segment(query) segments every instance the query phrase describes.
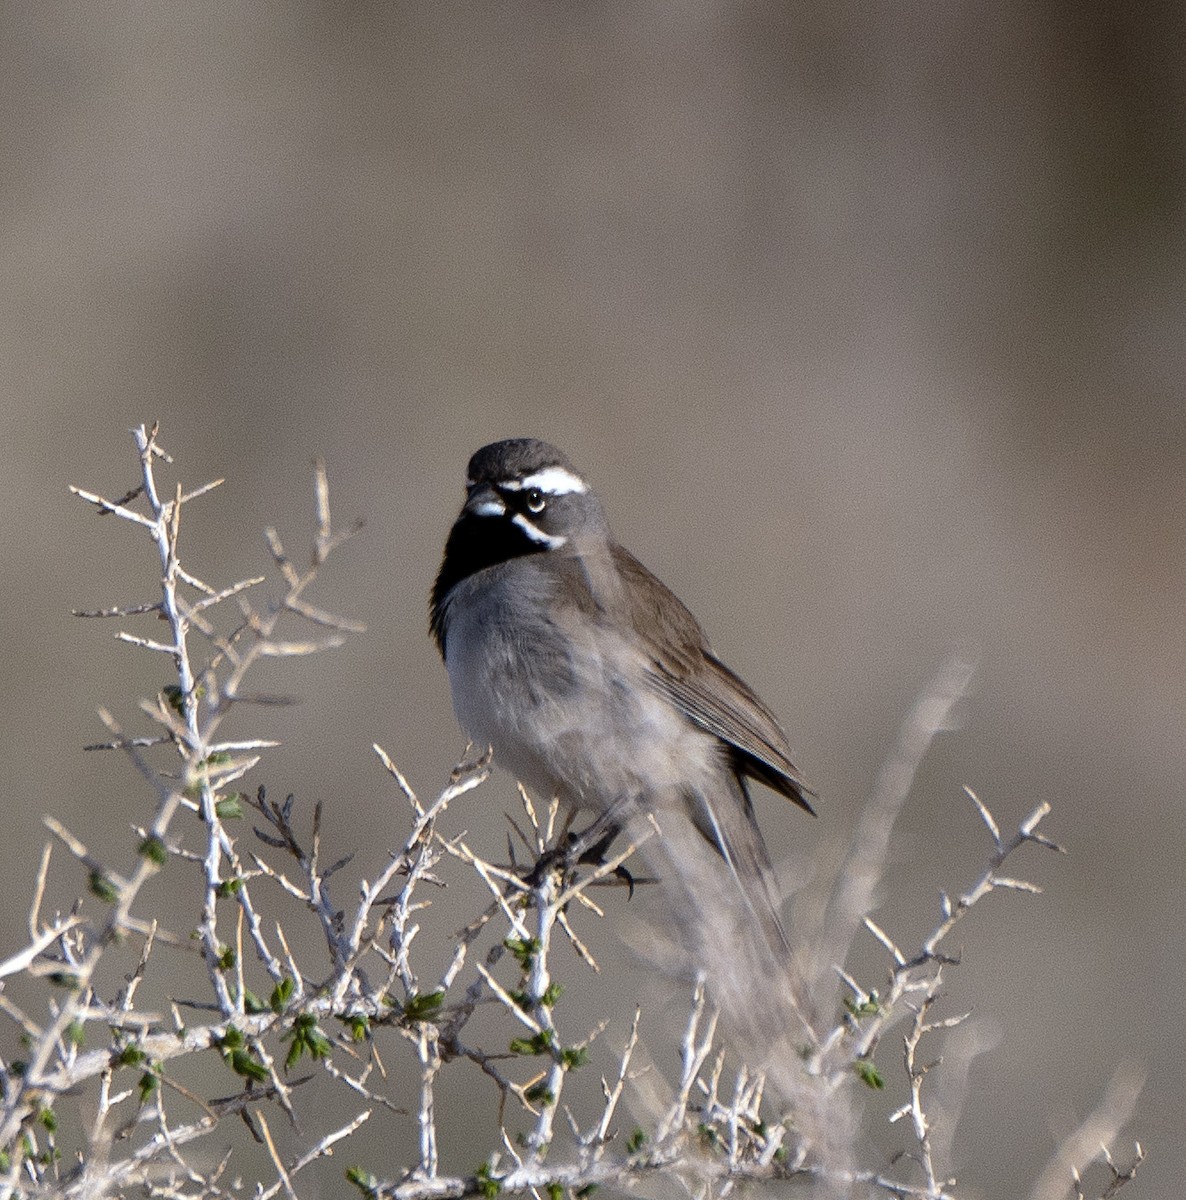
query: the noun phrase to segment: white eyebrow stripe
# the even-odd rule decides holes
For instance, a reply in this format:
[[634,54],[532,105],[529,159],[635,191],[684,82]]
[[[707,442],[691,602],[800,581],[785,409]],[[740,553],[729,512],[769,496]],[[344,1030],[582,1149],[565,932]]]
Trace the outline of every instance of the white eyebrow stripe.
[[500,485],[508,490],[517,491],[535,488],[549,495],[586,494],[589,486],[576,474],[561,466],[551,466],[536,472],[520,480],[510,481]]
[[496,498],[483,500],[475,506],[466,506],[469,512],[473,515],[485,517],[490,516],[500,516],[506,514],[506,505],[500,500]]
[[548,535],[534,525],[521,513],[517,513],[512,518],[512,523],[524,532],[533,542],[551,549],[556,549],[566,544],[568,538],[561,536],[554,536]]

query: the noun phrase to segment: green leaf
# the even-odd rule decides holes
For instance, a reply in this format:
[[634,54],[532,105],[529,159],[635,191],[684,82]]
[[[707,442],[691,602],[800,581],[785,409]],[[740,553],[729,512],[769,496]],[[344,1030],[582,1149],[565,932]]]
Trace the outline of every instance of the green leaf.
[[360,1190],[366,1197],[372,1197],[377,1193],[380,1183],[377,1177],[358,1166],[354,1166],[347,1169],[345,1173],[346,1179]]
[[220,898],[227,898],[235,895],[242,889],[243,881],[241,878],[235,877],[220,882],[216,888],[216,895]]
[[265,1005],[262,1000],[249,989],[245,988],[243,996],[244,1011],[250,1015],[257,1015],[269,1011],[268,1006]]
[[226,946],[221,948],[218,956],[217,963],[219,969],[225,971],[233,969],[237,961],[236,951],[232,947]]
[[539,1055],[549,1052],[554,1044],[554,1036],[551,1031],[545,1029],[529,1038],[515,1038],[510,1041],[509,1048],[512,1053],[526,1055]]
[[138,1086],[139,1102],[142,1106],[147,1103],[159,1088],[159,1079],[160,1065],[155,1063],[153,1069],[146,1071],[141,1075]]
[[502,1185],[500,1181],[492,1176],[489,1164],[483,1164],[475,1174],[478,1190],[486,1200],[494,1200],[502,1190]]
[[269,998],[269,1006],[273,1012],[278,1014],[283,1011],[294,992],[295,982],[292,977],[284,976],[275,986]]
[[443,990],[438,990],[433,992],[421,994],[415,994],[409,997],[403,1006],[403,1015],[409,1020],[416,1021],[433,1019],[438,1013],[441,1007],[445,994]]
[[219,799],[215,802],[215,813],[221,820],[237,819],[243,817],[242,794],[236,792]]
[[284,1064],[286,1070],[292,1069],[306,1051],[314,1059],[320,1059],[329,1054],[333,1045],[317,1025],[316,1019],[312,1014],[302,1013],[295,1020],[291,1029],[283,1036],[282,1040],[293,1039]]
[[503,944],[515,957],[522,970],[526,971],[530,969],[534,959],[541,947],[540,939],[534,938],[523,939],[515,937],[508,937]]
[[46,1107],[41,1109],[38,1115],[38,1120],[47,1131],[48,1133],[52,1134],[56,1132],[58,1127],[58,1122],[56,1116],[51,1108]]
[[96,869],[91,871],[89,878],[89,886],[92,893],[106,903],[115,903],[119,898],[120,893],[118,888],[112,880],[102,870]]
[[882,1010],[877,991],[872,989],[866,996],[860,999],[849,997],[844,999],[844,1006],[851,1015],[858,1018],[880,1014]]
[[349,1031],[352,1039],[356,1043],[365,1041],[370,1032],[369,1019],[365,1014],[351,1014],[339,1018],[345,1025]]
[[226,1052],[243,1047],[246,1043],[243,1033],[236,1027],[229,1024],[223,1034],[214,1043]]
[[886,1085],[885,1080],[871,1059],[859,1059],[854,1064],[854,1070],[858,1077],[869,1087],[876,1090],[884,1089]]
[[115,1066],[120,1067],[139,1066],[146,1060],[147,1056],[143,1050],[135,1044],[130,1043],[123,1045],[115,1059]]
[[581,1046],[562,1049],[560,1053],[560,1059],[563,1066],[566,1070],[572,1070],[584,1066],[588,1059],[588,1047]]
[[83,1022],[79,1020],[74,1020],[67,1028],[65,1032],[65,1039],[68,1044],[76,1048],[81,1048],[85,1039],[85,1027]]
[[269,1076],[268,1070],[264,1064],[252,1056],[250,1052],[245,1049],[236,1049],[231,1052],[230,1059],[230,1065],[235,1072],[245,1078],[258,1082],[265,1082]]
[[542,1105],[546,1107],[555,1103],[555,1095],[544,1082],[540,1081],[525,1090],[524,1095],[529,1102]]
[[159,837],[153,835],[144,839],[138,847],[138,853],[158,867],[164,866],[168,859],[168,851],[166,845]]
[[645,1146],[647,1142],[647,1135],[641,1127],[636,1127],[631,1134],[626,1143],[626,1147],[629,1153],[635,1154],[641,1151]]
[[[550,1008],[555,1005],[563,993],[565,987],[558,982],[552,982],[538,999],[538,1003],[541,1007]],[[509,994],[517,1006],[525,1010],[530,1010],[536,1002],[525,990],[511,990]]]

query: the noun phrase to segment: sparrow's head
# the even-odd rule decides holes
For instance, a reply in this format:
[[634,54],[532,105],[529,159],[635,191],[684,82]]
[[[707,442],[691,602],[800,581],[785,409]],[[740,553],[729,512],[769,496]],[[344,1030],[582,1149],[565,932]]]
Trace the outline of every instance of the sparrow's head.
[[605,537],[607,533],[601,506],[592,490],[561,451],[538,439],[520,438],[491,443],[474,453],[467,468],[465,503],[450,532],[443,561],[432,593],[432,629],[443,651],[445,611],[449,592],[460,582],[482,570],[515,558],[573,548],[580,537]]
[[517,554],[558,549],[579,533],[600,531],[604,525],[600,505],[587,484],[562,452],[541,440],[522,438],[491,443],[476,452],[469,461],[466,480],[467,498],[459,520],[474,517],[486,523],[485,536],[522,544]]

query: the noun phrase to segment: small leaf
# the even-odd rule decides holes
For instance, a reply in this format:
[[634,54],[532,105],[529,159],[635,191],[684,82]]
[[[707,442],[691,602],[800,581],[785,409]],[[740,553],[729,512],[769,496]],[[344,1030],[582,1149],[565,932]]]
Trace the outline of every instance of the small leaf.
[[235,1072],[245,1078],[258,1082],[265,1082],[268,1078],[268,1071],[265,1065],[252,1056],[246,1049],[236,1049],[231,1052],[230,1065]]
[[295,983],[293,978],[285,975],[275,986],[269,998],[269,1006],[274,1013],[281,1013],[294,993]]
[[168,859],[168,851],[166,845],[159,837],[153,835],[144,839],[137,848],[139,854],[158,867],[164,866]]
[[249,989],[245,988],[243,996],[244,1011],[250,1015],[257,1015],[268,1011],[268,1006]]
[[858,1018],[880,1014],[882,1010],[877,991],[872,989],[864,998],[856,998],[848,997],[844,999],[844,1006],[851,1015]]
[[129,1043],[123,1046],[114,1060],[117,1067],[139,1066],[146,1060],[147,1056],[141,1048],[134,1044]]
[[242,794],[235,792],[217,800],[215,804],[216,815],[222,820],[237,819],[243,817]]
[[118,888],[110,878],[100,870],[96,869],[91,871],[89,878],[89,886],[92,893],[106,903],[115,903],[119,898],[120,893]]
[[364,1014],[352,1014],[339,1018],[346,1026],[350,1033],[352,1040],[357,1043],[365,1041],[369,1034],[369,1018]]
[[563,1066],[566,1070],[572,1070],[584,1066],[588,1059],[588,1047],[581,1046],[562,1049],[560,1053],[560,1059]]
[[411,995],[403,1006],[404,1017],[411,1021],[429,1020],[436,1016],[441,1007],[445,994],[443,990],[438,990],[433,992]]
[[857,1075],[866,1085],[875,1090],[884,1089],[886,1085],[885,1080],[871,1059],[859,1059],[854,1064],[854,1070]]
[[483,1164],[475,1174],[478,1190],[486,1200],[494,1200],[502,1190],[502,1185],[500,1181],[492,1176],[489,1164]]
[[538,1055],[546,1053],[551,1049],[554,1043],[554,1035],[548,1030],[544,1030],[528,1038],[515,1038],[510,1041],[509,1048],[512,1053],[526,1055]]
[[540,939],[534,938],[523,939],[515,937],[508,937],[503,944],[514,956],[523,971],[529,970],[541,947]]
[[529,1102],[549,1106],[555,1103],[555,1095],[542,1080],[526,1089],[524,1093],[525,1097]]
[[216,1039],[216,1043],[224,1052],[240,1048],[245,1045],[245,1040],[241,1031],[233,1025],[228,1025],[222,1036]]
[[346,1179],[360,1190],[366,1197],[373,1197],[377,1192],[380,1185],[378,1178],[361,1167],[355,1166],[347,1169],[345,1173]]
[[296,1019],[291,1029],[283,1036],[282,1040],[293,1039],[285,1061],[285,1069],[290,1070],[307,1051],[313,1059],[320,1059],[329,1054],[332,1048],[332,1043],[318,1027],[314,1015],[302,1012]]

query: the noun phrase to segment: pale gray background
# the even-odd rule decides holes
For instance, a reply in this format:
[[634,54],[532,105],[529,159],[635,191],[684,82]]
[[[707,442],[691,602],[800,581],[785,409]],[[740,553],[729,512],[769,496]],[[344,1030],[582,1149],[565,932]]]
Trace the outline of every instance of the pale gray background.
[[1121,1058],[1146,1065],[1150,1079],[1134,1128],[1153,1156],[1132,1196],[1172,1195],[1186,1170],[1182,1025],[1186,632],[1186,407],[1182,401],[1184,20],[1175,5],[655,3],[0,5],[0,421],[4,422],[1,737],[7,944],[18,935],[44,811],[57,812],[102,852],[122,855],[147,796],[125,763],[84,756],[102,702],[128,721],[160,670],[68,610],[149,597],[153,559],[138,535],[67,497],[67,482],[119,493],[135,480],[127,427],[157,417],[189,483],[225,473],[230,482],[190,530],[197,562],[223,581],[264,564],[260,528],[276,520],[295,546],[307,530],[309,458],[326,456],[339,515],[369,520],[316,597],[368,622],[369,633],[343,651],[271,681],[308,698],[262,778],[330,805],[339,846],[382,855],[391,807],[367,747],[378,738],[429,792],[463,748],[425,625],[425,598],[471,450],[494,437],[532,433],[560,443],[599,487],[618,535],[693,607],[720,650],[780,712],[821,801],[814,824],[763,795],[760,814],[777,858],[828,856],[845,837],[914,692],[953,647],[980,651],[977,695],[929,759],[900,831],[885,920],[906,942],[920,934],[938,888],[968,881],[984,847],[958,787],[969,782],[1010,822],[1044,796],[1071,857],[1018,864],[1049,887],[1043,900],[1005,896],[968,929],[956,996],[1002,1041],[977,1064],[976,1091],[956,1141],[956,1167],[971,1196],[1020,1195],[1058,1138],[1089,1111]]

